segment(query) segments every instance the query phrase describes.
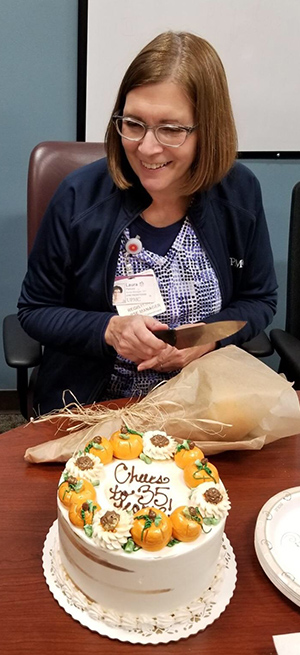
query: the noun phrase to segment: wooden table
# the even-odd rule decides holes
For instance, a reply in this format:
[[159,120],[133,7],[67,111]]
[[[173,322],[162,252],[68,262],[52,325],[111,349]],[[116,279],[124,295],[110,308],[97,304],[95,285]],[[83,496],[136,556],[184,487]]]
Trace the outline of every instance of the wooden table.
[[257,515],[265,502],[281,490],[300,485],[300,435],[279,440],[260,451],[228,452],[211,458],[218,468],[231,497],[232,507],[226,526],[226,532],[236,555],[238,572],[236,590],[224,614],[203,632],[184,640],[163,645],[134,645],[111,640],[90,631],[74,620],[58,605],[48,588],[43,575],[41,555],[46,534],[56,517],[56,488],[63,464],[27,465],[23,459],[25,449],[54,437],[55,427],[51,424],[42,423],[17,428],[0,436],[0,474],[2,497],[1,505],[0,578],[1,582],[0,603],[0,652],[4,655],[43,655],[48,652],[52,655],[90,655],[94,653],[107,654],[113,652],[117,654],[146,653],[175,655],[183,652],[194,655],[276,655],[272,635],[300,631],[300,609],[280,593],[267,577],[260,566],[254,550],[254,532]]

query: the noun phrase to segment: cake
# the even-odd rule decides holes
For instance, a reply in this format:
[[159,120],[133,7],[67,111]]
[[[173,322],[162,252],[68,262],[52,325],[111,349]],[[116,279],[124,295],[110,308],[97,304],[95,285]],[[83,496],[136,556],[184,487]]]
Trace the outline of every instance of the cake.
[[164,432],[155,430],[140,434],[123,425],[109,440],[96,435],[68,460],[58,487],[58,511],[59,553],[63,568],[77,589],[85,595],[89,603],[96,603],[101,610],[101,616],[111,624],[131,629],[142,625],[163,627],[180,620],[186,611],[196,613],[204,595],[221,574],[219,560],[225,523],[230,506],[228,496],[215,466],[208,461],[201,450],[187,439],[180,444]]

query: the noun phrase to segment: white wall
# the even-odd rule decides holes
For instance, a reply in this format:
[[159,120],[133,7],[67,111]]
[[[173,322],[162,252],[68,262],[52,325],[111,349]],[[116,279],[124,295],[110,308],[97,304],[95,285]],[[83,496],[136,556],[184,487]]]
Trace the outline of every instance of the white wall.
[[87,132],[87,141],[102,140],[120,82],[128,65],[143,46],[159,33],[169,29],[190,31],[206,39],[215,47],[225,66],[238,130],[240,151],[300,151],[300,89],[299,58],[300,0],[234,0],[153,0],[150,4],[137,0],[89,0],[88,37]]

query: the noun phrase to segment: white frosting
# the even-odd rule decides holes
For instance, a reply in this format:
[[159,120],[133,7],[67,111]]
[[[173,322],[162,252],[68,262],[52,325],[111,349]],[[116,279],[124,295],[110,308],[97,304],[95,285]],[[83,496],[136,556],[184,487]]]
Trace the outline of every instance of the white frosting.
[[[130,530],[133,524],[133,517],[127,511],[118,511],[119,521],[116,527],[113,531],[105,530],[101,523],[101,519],[108,510],[101,510],[96,512],[93,519],[93,540],[101,547],[110,550],[117,550],[121,548],[122,544],[125,544],[131,535]],[[111,507],[111,511],[115,510]]]
[[[146,456],[152,459],[156,460],[160,460],[171,459],[176,451],[177,443],[172,437],[168,436],[166,432],[157,431],[157,430],[155,431],[148,431],[143,434],[143,451]],[[155,446],[151,440],[155,435],[160,435],[168,439],[168,443],[164,446]]]
[[[190,506],[198,506],[201,515],[207,518],[215,518],[219,519],[224,518],[227,516],[231,506],[226,490],[220,483],[216,484],[213,482],[207,482],[199,485],[194,489],[190,495]],[[216,489],[221,494],[222,498],[219,503],[212,503],[207,500],[204,494],[210,489]]]
[[103,478],[97,492],[98,502],[102,508],[114,507],[117,512],[121,509],[130,511],[134,513],[140,509],[151,507],[155,509],[164,511],[168,516],[176,507],[188,503],[189,489],[184,482],[183,471],[176,466],[173,460],[155,461],[148,465],[139,458],[131,460],[114,460],[104,467]]
[[[97,457],[90,453],[86,454],[82,452],[81,454],[77,454],[72,457],[67,461],[64,472],[67,472],[69,476],[73,476],[77,478],[83,478],[93,483],[101,479],[103,469],[103,465],[99,457]],[[87,469],[83,470],[76,465],[76,461],[77,461],[79,457],[86,457],[90,459],[92,463],[92,468]]]
[[210,585],[198,598],[194,599],[185,606],[180,604],[177,608],[170,613],[168,611],[161,613],[156,612],[152,615],[143,613],[135,614],[127,612],[125,607],[122,612],[106,609],[101,605],[90,600],[75,586],[62,565],[59,550],[54,547],[52,557],[52,570],[56,578],[56,582],[65,595],[72,600],[79,609],[86,611],[91,619],[103,621],[113,627],[120,627],[129,631],[136,630],[148,633],[153,630],[160,629],[166,631],[172,628],[177,624],[186,624],[186,622],[194,621],[196,617],[201,617],[207,612],[209,613],[221,586],[225,567],[228,567],[228,561],[229,553],[223,548],[221,548],[219,560],[215,568],[215,573]]

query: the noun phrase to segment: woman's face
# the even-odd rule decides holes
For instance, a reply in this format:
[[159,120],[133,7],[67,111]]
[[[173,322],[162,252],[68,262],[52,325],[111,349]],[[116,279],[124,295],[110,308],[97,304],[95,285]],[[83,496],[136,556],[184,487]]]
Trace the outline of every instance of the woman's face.
[[[153,198],[181,196],[180,187],[187,178],[189,170],[195,158],[197,143],[197,136],[196,131],[187,136],[186,141],[177,149],[160,144],[156,139],[153,130],[148,130],[142,141],[138,142],[130,141],[122,138],[122,144],[129,163],[143,186]],[[193,107],[180,86],[172,81],[142,86],[134,89],[127,94],[123,115],[137,119],[151,126],[165,123],[185,126],[189,127],[194,125],[194,118]]]

